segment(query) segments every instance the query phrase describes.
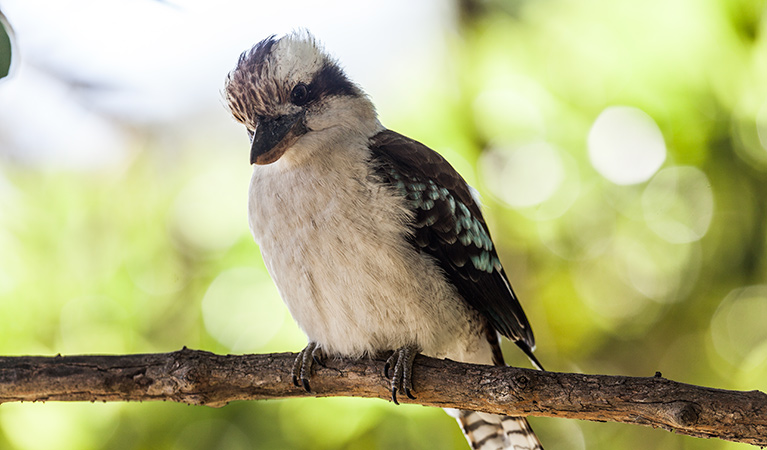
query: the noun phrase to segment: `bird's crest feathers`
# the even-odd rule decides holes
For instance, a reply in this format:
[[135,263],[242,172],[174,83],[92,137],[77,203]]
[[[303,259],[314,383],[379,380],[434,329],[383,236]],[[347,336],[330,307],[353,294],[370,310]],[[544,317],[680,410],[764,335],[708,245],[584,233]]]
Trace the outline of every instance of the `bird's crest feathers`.
[[292,112],[295,107],[290,104],[291,91],[298,83],[303,83],[310,87],[311,94],[316,98],[330,94],[362,94],[360,90],[348,79],[336,61],[327,54],[319,43],[308,31],[300,30],[279,38],[272,35],[241,54],[235,69],[228,75],[224,92],[226,100],[235,119],[252,129],[256,127],[257,117],[274,117]]

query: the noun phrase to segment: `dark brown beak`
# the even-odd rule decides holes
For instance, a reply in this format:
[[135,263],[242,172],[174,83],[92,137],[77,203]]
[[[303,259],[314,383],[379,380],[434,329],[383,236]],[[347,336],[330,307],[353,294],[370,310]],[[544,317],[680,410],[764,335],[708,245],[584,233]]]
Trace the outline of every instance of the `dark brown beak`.
[[263,165],[272,163],[276,161],[284,154],[286,150],[292,146],[299,137],[306,133],[306,128],[304,122],[304,111],[291,115],[286,115],[275,118],[264,118],[260,119],[254,135],[251,148],[250,159],[251,164]]

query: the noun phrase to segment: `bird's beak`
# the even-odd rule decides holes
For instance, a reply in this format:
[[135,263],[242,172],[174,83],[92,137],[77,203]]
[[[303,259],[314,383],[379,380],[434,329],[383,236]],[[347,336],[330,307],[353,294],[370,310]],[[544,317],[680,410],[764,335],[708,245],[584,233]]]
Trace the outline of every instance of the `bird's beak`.
[[251,164],[265,165],[270,164],[276,161],[284,154],[286,150],[292,146],[299,137],[306,133],[306,128],[304,122],[304,111],[295,114],[280,116],[276,118],[265,118],[259,121],[252,142],[250,157]]

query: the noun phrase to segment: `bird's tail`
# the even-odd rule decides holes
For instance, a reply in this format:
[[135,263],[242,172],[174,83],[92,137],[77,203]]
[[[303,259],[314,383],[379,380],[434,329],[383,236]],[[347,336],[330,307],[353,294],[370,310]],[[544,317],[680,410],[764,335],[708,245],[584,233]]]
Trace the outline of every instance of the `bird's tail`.
[[518,417],[504,416],[464,410],[446,410],[449,414],[457,419],[472,449],[479,450],[544,450],[540,442],[524,417]]

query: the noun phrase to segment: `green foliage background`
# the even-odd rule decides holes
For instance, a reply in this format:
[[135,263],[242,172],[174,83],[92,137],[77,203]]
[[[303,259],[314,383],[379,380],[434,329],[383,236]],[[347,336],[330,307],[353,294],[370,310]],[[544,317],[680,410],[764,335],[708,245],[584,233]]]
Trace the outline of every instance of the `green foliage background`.
[[[412,102],[394,112],[381,110],[383,123],[440,150],[484,195],[488,219],[503,262],[537,332],[539,358],[549,370],[644,376],[660,371],[669,379],[729,389],[767,391],[767,299],[765,245],[767,241],[767,46],[764,2],[744,0],[600,1],[464,1],[460,2],[460,26],[446,34],[451,52],[443,78],[413,89]],[[100,173],[41,172],[7,162],[0,166],[0,355],[165,352],[186,346],[224,353],[300,350],[305,340],[284,309],[248,233],[245,209],[248,178],[247,147],[222,149],[213,142],[194,143],[169,156],[152,137],[140,141],[126,166]],[[302,399],[286,401],[236,403],[219,409],[170,404],[7,404],[0,406],[0,448],[32,450],[45,449],[369,449],[466,448],[456,424],[440,410],[359,399]],[[629,105],[653,117],[669,151],[659,174],[702,173],[706,189],[690,191],[657,180],[622,187],[605,180],[589,162],[587,139],[591,126],[605,107]],[[746,449],[744,445],[690,438],[636,426],[548,419],[531,419],[548,450],[589,448]],[[565,180],[547,202],[529,207],[510,207],[493,179],[493,161],[505,162],[523,143],[542,141],[554,146],[565,161]],[[713,199],[711,214],[698,239],[669,242],[667,231],[696,226],[706,207],[697,203],[703,190]],[[510,90],[489,106],[477,100]],[[509,362],[527,364],[509,345]]]

